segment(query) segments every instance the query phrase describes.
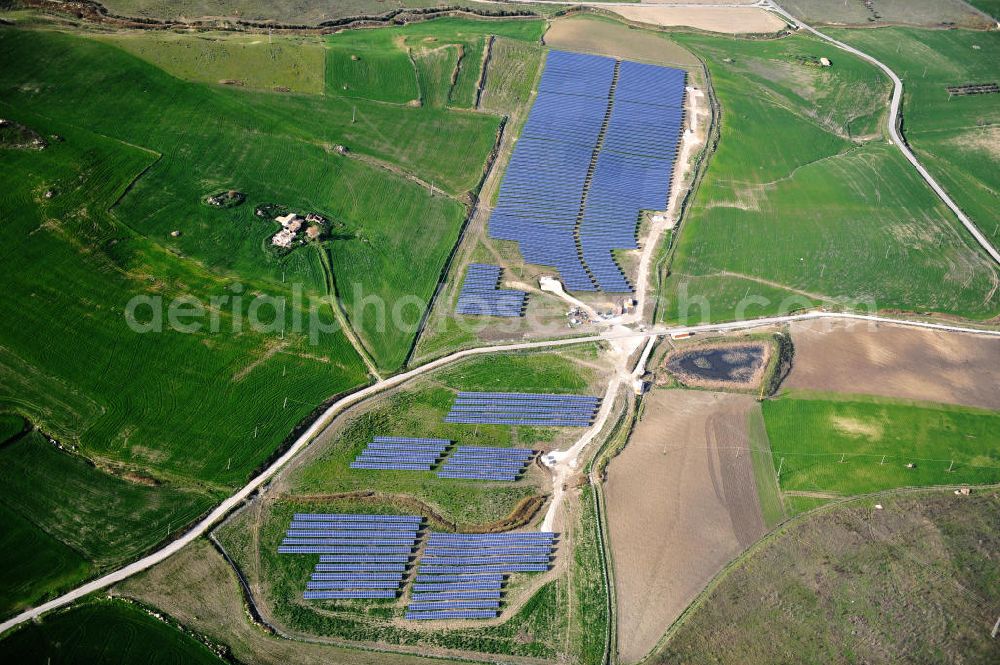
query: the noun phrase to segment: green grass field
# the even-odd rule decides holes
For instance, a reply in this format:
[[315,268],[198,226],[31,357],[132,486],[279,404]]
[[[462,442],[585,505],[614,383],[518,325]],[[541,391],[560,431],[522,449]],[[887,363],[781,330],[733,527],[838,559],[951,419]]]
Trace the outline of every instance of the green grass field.
[[666,644],[647,661],[652,664],[678,663],[728,665],[863,663],[871,664],[960,662],[982,664],[996,662],[996,642],[990,638],[1000,600],[1000,572],[995,555],[1000,543],[1000,532],[996,528],[1000,507],[994,491],[958,498],[949,491],[880,497],[883,510],[874,510],[872,499],[859,500],[831,508],[787,528],[733,568],[683,622]]
[[763,410],[775,465],[782,468],[779,481],[783,490],[830,492],[846,496],[900,487],[967,484],[987,484],[1000,482],[1000,413],[945,405],[913,404],[860,396],[794,394],[764,402]]
[[174,627],[152,617],[137,606],[120,601],[88,603],[47,617],[40,623],[26,625],[0,641],[0,658],[9,663],[43,663],[53,665],[90,665],[96,663],[130,665],[183,665],[220,664],[226,662],[205,645]]
[[[412,327],[429,297],[466,213],[457,196],[476,185],[499,121],[495,116],[431,108],[416,109],[331,95],[283,94],[183,80],[104,41],[43,29],[0,27],[0,60],[17,65],[0,69],[0,116],[14,119],[51,140],[45,151],[0,149],[0,197],[9,293],[17,314],[0,325],[0,409],[26,416],[45,433],[96,462],[98,469],[24,441],[2,454],[33,459],[0,493],[12,534],[53,547],[37,559],[53,561],[52,575],[27,584],[27,577],[9,575],[2,599],[3,613],[134,556],[187,523],[260,467],[303,419],[326,399],[368,380],[360,358],[340,332],[323,333],[314,344],[294,322],[310,313],[293,299],[296,288],[306,297],[327,293],[322,255],[306,247],[281,257],[264,247],[278,225],[254,216],[256,204],[276,203],[329,216],[342,230],[320,248],[331,257],[337,288],[346,310],[379,364],[390,371],[399,366],[413,341]],[[177,296],[191,297],[207,305],[219,329],[138,334],[128,327],[123,310],[136,294],[163,299],[164,308]],[[190,55],[183,35],[156,36],[171,43],[158,55],[177,75],[195,78],[204,39],[194,34]],[[263,308],[264,331],[252,330],[245,322],[259,293],[287,299],[284,313]],[[203,204],[206,195],[233,188],[248,196],[241,206],[219,209]],[[259,82],[296,73],[295,58],[258,66]],[[33,494],[44,483],[60,484],[79,495]],[[423,177],[454,196],[433,195],[406,175]],[[70,512],[78,496],[100,497],[85,511]],[[334,154],[335,143],[366,159]],[[317,315],[326,324],[332,321],[328,308]]]
[[24,419],[20,416],[16,414],[6,413],[0,413],[0,445],[21,433],[24,429],[25,425]]
[[[435,373],[432,378],[418,386],[389,395],[346,424],[310,463],[294,472],[289,479],[292,495],[309,496],[370,490],[383,494],[417,498],[427,503],[446,519],[467,526],[488,524],[505,518],[522,499],[539,493],[532,474],[524,481],[512,484],[438,479],[435,472],[349,470],[349,464],[375,436],[414,436],[450,439],[461,445],[498,446],[544,446],[555,438],[560,429],[490,425],[472,426],[443,423],[457,390],[543,392],[601,394],[593,371],[558,353],[534,353],[475,358]],[[584,347],[578,352],[586,354],[588,349]]]
[[874,31],[836,31],[836,36],[875,56],[894,70],[904,83],[903,127],[907,140],[934,176],[996,246],[1000,241],[1000,111],[996,94],[982,95],[950,96],[946,87],[975,83],[996,82],[997,62],[1000,58],[1000,33],[958,30],[939,31],[897,28],[887,28]]
[[451,6],[444,0],[342,0],[336,3],[331,3],[320,0],[303,0],[293,3],[275,3],[262,0],[109,0],[105,5],[110,10],[121,15],[160,18],[240,17],[247,20],[262,21],[270,20],[299,24],[317,24],[323,21],[356,16],[381,15],[400,8],[416,8],[442,6]]
[[[888,87],[875,69],[811,38],[797,36],[769,42],[743,42],[713,37],[678,34],[674,39],[706,59],[722,109],[720,142],[690,208],[663,291],[659,311],[667,321],[761,316],[826,303],[869,308],[944,312],[979,319],[996,315],[1000,305],[991,295],[997,271],[900,155],[878,133]],[[826,55],[834,62],[830,69],[817,66],[812,60]]]
[[482,98],[482,107],[486,110],[501,113],[509,113],[510,108],[517,108],[527,104],[539,70],[544,49],[538,44],[502,37],[498,37],[494,42],[491,59],[487,68],[484,92]]
[[995,19],[1000,20],[1000,0],[967,0],[970,4],[987,13]]
[[278,88],[297,93],[323,94],[325,85],[324,76],[326,51],[323,41],[317,37],[296,37],[218,33],[181,34],[159,31],[110,32],[105,38],[112,43],[181,79],[213,84],[224,82],[250,89],[273,91]]

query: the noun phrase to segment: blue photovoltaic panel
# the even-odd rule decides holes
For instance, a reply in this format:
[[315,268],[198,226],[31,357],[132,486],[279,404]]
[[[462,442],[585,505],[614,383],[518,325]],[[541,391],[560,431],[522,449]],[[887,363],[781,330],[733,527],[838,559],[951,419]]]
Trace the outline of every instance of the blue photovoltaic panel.
[[346,591],[307,591],[302,595],[306,599],[395,599],[398,592],[395,590],[348,590]]
[[526,262],[557,268],[568,290],[626,292],[634,290],[611,254],[614,249],[636,249],[636,232],[641,210],[665,210],[683,116],[685,73],[680,70],[615,60],[598,56],[549,51],[539,89],[503,179],[496,207],[489,220],[490,237],[517,241]]
[[409,554],[360,554],[337,553],[337,548],[332,546],[314,545],[281,545],[278,549],[279,553],[292,554],[320,554],[325,556],[324,562],[347,562],[368,560],[374,562],[383,561],[390,562],[405,561],[409,559]]
[[411,602],[406,609],[409,611],[444,610],[481,609],[499,609],[500,600],[454,600],[447,601]]
[[404,563],[393,564],[356,562],[354,563],[320,563],[315,566],[316,571],[340,572],[369,571],[382,571],[405,572],[406,566]]
[[497,616],[497,612],[493,610],[440,610],[438,611],[421,611],[407,612],[405,618],[409,620],[461,619],[477,619],[494,618]]
[[415,532],[421,528],[421,524],[417,522],[363,522],[357,521],[331,522],[304,520],[293,520],[289,528],[293,529],[335,530],[340,531],[354,530],[358,531]]
[[510,317],[519,317],[523,315],[528,295],[524,291],[499,288],[501,267],[485,264],[469,264],[458,299],[456,309],[458,314]]
[[322,589],[397,589],[400,585],[399,581],[385,580],[320,580],[307,582],[306,588],[311,590]]
[[488,581],[467,581],[451,583],[415,583],[411,586],[414,592],[440,592],[466,590],[479,590],[500,589],[503,583],[503,580],[492,580]]
[[293,516],[295,520],[309,520],[333,522],[336,521],[359,521],[382,522],[414,522],[418,523],[423,521],[423,517],[417,516],[386,515],[350,514],[323,514],[297,513]]
[[398,572],[335,572],[331,573],[319,572],[314,572],[311,576],[311,580],[390,580],[401,581],[403,577],[403,571]]
[[502,595],[501,590],[478,590],[476,591],[451,591],[436,593],[425,593],[427,592],[414,593],[410,596],[416,601],[437,601],[453,599],[457,600],[462,599],[500,599]]
[[472,573],[461,575],[417,575],[414,582],[425,583],[435,582],[440,583],[459,582],[483,580],[485,581],[489,580],[502,581],[505,575],[498,573],[486,573],[482,574]]
[[528,572],[543,572],[549,570],[549,564],[515,564],[475,566],[471,567],[462,565],[430,565],[421,563],[418,569],[419,574],[447,574],[468,573],[472,568],[489,572],[503,572],[507,573]]

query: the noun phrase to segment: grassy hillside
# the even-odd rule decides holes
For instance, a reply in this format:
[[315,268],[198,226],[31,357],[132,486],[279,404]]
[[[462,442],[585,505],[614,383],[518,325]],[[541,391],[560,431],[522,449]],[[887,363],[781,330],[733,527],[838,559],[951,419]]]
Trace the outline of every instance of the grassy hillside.
[[873,398],[830,395],[792,395],[764,402],[763,410],[775,466],[782,466],[779,482],[783,490],[814,491],[850,495],[908,486],[1000,483],[1000,413],[953,406],[914,404]]
[[40,623],[27,625],[0,641],[0,656],[5,662],[32,663],[45,663],[53,665],[89,665],[94,663],[130,665],[206,665],[226,662],[203,644],[174,627],[154,618],[138,607],[119,601],[88,604],[50,616]]
[[[1000,304],[993,294],[998,278],[996,268],[894,148],[878,132],[889,88],[875,69],[811,38],[797,36],[770,42],[744,42],[705,36],[677,35],[677,40],[706,59],[722,109],[720,142],[694,199],[665,284],[660,311],[666,320],[724,319],[765,315],[827,302],[866,303],[863,308],[933,311],[976,318],[995,316]],[[833,67],[820,67],[818,57],[830,57]]]
[[[26,439],[2,451],[22,473],[0,491],[6,534],[46,548],[27,561],[22,550],[12,553],[0,600],[0,615],[140,553],[186,524],[260,467],[301,421],[324,400],[367,381],[361,360],[340,331],[308,335],[311,316],[328,327],[334,319],[327,305],[310,312],[308,298],[327,291],[326,253],[345,308],[380,365],[391,370],[401,363],[412,341],[413,330],[466,213],[457,196],[476,184],[499,121],[493,116],[427,108],[415,109],[334,96],[283,94],[184,81],[109,44],[64,33],[1,28],[0,59],[15,66],[0,68],[0,116],[22,124],[49,143],[44,150],[0,149],[0,210],[11,315],[0,326],[0,411],[23,415],[78,458]],[[278,224],[253,215],[256,205],[274,203],[329,216],[338,232],[322,244],[281,255],[266,247]],[[139,335],[126,322],[126,306],[135,295],[161,301],[165,330]],[[184,332],[168,324],[168,305],[180,297],[203,304],[200,329]],[[246,203],[228,209],[208,206],[204,197],[229,188],[246,193]],[[169,35],[161,57],[170,62],[186,44],[180,35]],[[77,494],[34,495],[39,485],[58,481]],[[286,301],[281,313],[253,301],[260,294]],[[416,174],[455,196],[434,195],[411,179]],[[198,60],[178,57],[176,65],[192,76]],[[69,511],[81,496],[96,497],[82,510]],[[275,76],[295,68],[284,60],[275,64]],[[152,320],[153,305],[138,311],[140,321]],[[334,144],[349,146],[349,155],[335,154]],[[259,330],[248,323],[253,314],[264,324]]]
[[1000,532],[994,527],[1000,517],[1000,504],[993,491],[962,498],[946,492],[879,498],[884,510],[873,510],[874,499],[860,500],[830,509],[786,529],[732,569],[691,614],[649,663],[702,663],[752,665],[776,663],[870,664],[959,662],[972,664],[996,662],[996,644],[990,637],[1000,599],[1000,570],[994,556],[1000,544]]
[[873,55],[893,69],[904,82],[903,126],[907,140],[929,170],[996,246],[1000,244],[1000,107],[996,94],[952,96],[946,91],[949,86],[996,82],[998,61],[1000,57],[1000,33],[956,30],[938,31],[897,28],[888,28],[874,31],[836,31],[836,36]]
[[214,84],[223,83],[252,89],[320,94],[324,91],[324,69],[325,49],[321,38],[233,34],[221,32],[217,33],[182,34],[160,31],[112,32],[105,36],[110,42],[148,61],[174,76],[188,80]]

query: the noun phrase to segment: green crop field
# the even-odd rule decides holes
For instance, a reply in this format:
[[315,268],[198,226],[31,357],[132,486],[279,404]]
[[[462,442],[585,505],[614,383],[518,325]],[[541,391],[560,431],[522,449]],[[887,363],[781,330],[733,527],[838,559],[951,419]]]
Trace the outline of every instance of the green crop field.
[[884,62],[900,76],[904,85],[903,126],[907,140],[926,167],[996,246],[1000,244],[1000,107],[997,94],[951,96],[946,89],[950,86],[997,82],[997,63],[1000,59],[1000,33],[958,30],[938,31],[897,28],[887,28],[874,31],[834,31],[837,38],[844,40]]
[[1000,598],[1000,572],[996,560],[1000,531],[996,527],[1000,506],[994,491],[958,498],[949,491],[879,497],[883,510],[874,510],[872,498],[832,507],[789,526],[726,572],[720,583],[698,602],[665,644],[647,662],[657,664],[769,665],[775,663],[995,663],[997,644],[990,636]]
[[172,75],[183,79],[207,83],[223,83],[251,89],[323,94],[326,48],[319,37],[296,37],[218,33],[182,34],[158,31],[111,32],[104,37],[110,42],[148,61]]
[[96,663],[130,665],[183,665],[220,664],[226,662],[205,645],[174,627],[154,618],[138,607],[121,601],[110,601],[85,604],[47,617],[41,623],[27,625],[0,641],[0,659],[10,663],[44,663],[52,665],[91,665]]
[[21,433],[24,429],[25,425],[24,419],[20,416],[16,414],[0,413],[0,445]]
[[[812,38],[797,36],[769,42],[744,42],[698,35],[677,34],[674,39],[706,59],[722,109],[720,142],[694,199],[661,294],[660,315],[670,321],[693,317],[715,320],[759,316],[811,306],[820,302],[858,307],[942,312],[975,318],[995,316],[1000,305],[991,295],[998,271],[894,147],[883,141],[879,128],[889,88],[876,69]],[[827,69],[816,64],[819,57],[830,57],[834,65]]]
[[827,492],[846,496],[900,487],[966,484],[987,484],[1000,482],[1000,413],[946,405],[914,404],[859,396],[795,394],[764,402],[763,411],[775,466],[781,466],[780,485],[783,490]]

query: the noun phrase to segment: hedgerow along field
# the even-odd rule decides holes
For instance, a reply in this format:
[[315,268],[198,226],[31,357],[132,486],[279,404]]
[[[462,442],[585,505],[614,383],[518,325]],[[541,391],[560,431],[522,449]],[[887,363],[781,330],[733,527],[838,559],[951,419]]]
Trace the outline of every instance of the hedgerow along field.
[[[980,319],[996,315],[1000,305],[991,295],[997,280],[996,268],[895,149],[884,141],[880,128],[890,87],[876,69],[812,38],[798,35],[768,42],[751,42],[679,33],[673,38],[706,59],[721,108],[720,139],[685,220],[661,295],[659,316],[668,321],[762,316],[823,303],[882,309],[937,312]],[[830,57],[832,68],[821,67],[818,57]]]
[[1000,243],[1000,138],[1000,94],[950,95],[947,87],[996,82],[997,64],[1000,59],[1000,35],[996,31],[926,30],[903,28],[886,28],[873,31],[833,31],[835,37],[851,44],[883,61],[900,76],[904,84],[903,127],[907,140],[922,162],[996,247]]
[[782,490],[829,493],[846,496],[902,487],[969,484],[978,485],[1000,483],[1000,413],[957,406],[906,402],[880,398],[834,394],[793,393],[778,399],[763,402],[763,412],[775,467],[780,467],[779,483]]
[[49,616],[39,623],[25,625],[0,641],[0,657],[11,663],[50,663],[56,665],[88,665],[94,663],[127,663],[137,665],[220,665],[226,661],[202,643],[173,626],[151,616],[139,606],[121,601],[99,601],[87,603]]
[[[357,225],[353,239],[323,248],[335,257],[341,284],[357,283],[390,299],[402,283],[429,293],[463,216],[463,206],[444,196],[431,196],[399,175],[352,159],[331,157],[325,138],[348,145],[355,151],[433,177],[439,185],[459,191],[476,183],[474,171],[491,146],[496,117],[404,108],[304,95],[264,94],[181,81],[114,47],[65,33],[0,29],[0,51],[5,62],[19,63],[0,72],[0,112],[52,139],[44,151],[3,151],[3,204],[10,287],[20,315],[3,326],[0,403],[23,414],[51,437],[148,490],[136,494],[129,509],[155,526],[132,541],[110,543],[98,562],[55,552],[68,562],[34,587],[12,577],[8,606],[32,604],[42,595],[137,554],[181,527],[249,476],[314,408],[327,398],[366,381],[361,361],[341,333],[324,335],[317,347],[292,330],[293,311],[284,313],[284,335],[234,330],[233,304],[239,295],[261,293],[289,297],[293,281],[303,281],[305,293],[324,290],[319,254],[306,247],[284,258],[266,253],[263,245],[277,226],[252,216],[255,203],[279,201],[304,212],[312,209]],[[226,298],[220,332],[137,334],[127,328],[122,309],[137,293],[164,297]],[[202,204],[204,196],[232,186],[249,194],[244,206],[219,211]],[[66,526],[59,516],[36,523],[14,514],[19,530],[34,528],[39,543]],[[401,361],[409,341],[390,332],[376,348],[389,363]],[[100,487],[106,478],[86,468],[80,483]],[[6,505],[20,505],[23,499],[11,485],[3,496]],[[471,147],[440,160],[442,136],[449,147]],[[172,492],[191,493],[195,503],[168,500]],[[442,233],[410,233],[407,228],[431,228],[444,225]],[[424,284],[412,266],[427,266]],[[248,297],[234,310],[246,318]]]
[[[542,492],[534,468],[518,483],[485,483],[438,479],[434,472],[408,472],[348,470],[349,463],[375,435],[428,436],[452,439],[459,445],[515,446],[548,449],[555,437],[562,436],[564,443],[583,432],[575,428],[540,428],[447,424],[442,422],[457,390],[506,391],[600,394],[599,374],[591,367],[597,352],[595,345],[584,345],[553,353],[523,353],[474,358],[436,372],[425,381],[383,399],[339,426],[335,424],[294,467],[271,485],[272,498],[244,511],[218,530],[219,540],[245,571],[253,571],[265,602],[281,624],[297,630],[349,639],[404,644],[424,642],[444,647],[533,656],[553,661],[563,649],[587,651],[591,655],[574,662],[593,662],[594,639],[577,640],[600,615],[604,597],[596,545],[586,539],[595,538],[592,521],[573,527],[584,531],[573,538],[564,533],[561,552],[579,563],[570,578],[560,578],[542,588],[519,613],[499,626],[428,633],[415,624],[409,630],[389,621],[402,615],[402,603],[313,602],[301,599],[302,587],[315,563],[315,556],[277,555],[277,548],[294,512],[431,513],[430,528],[472,531],[492,530],[513,512],[519,501]],[[566,622],[562,616],[570,592],[590,609]],[[512,582],[515,589],[535,578],[516,575]],[[575,637],[569,643],[562,636],[571,628]],[[578,512],[568,522],[575,523]]]

